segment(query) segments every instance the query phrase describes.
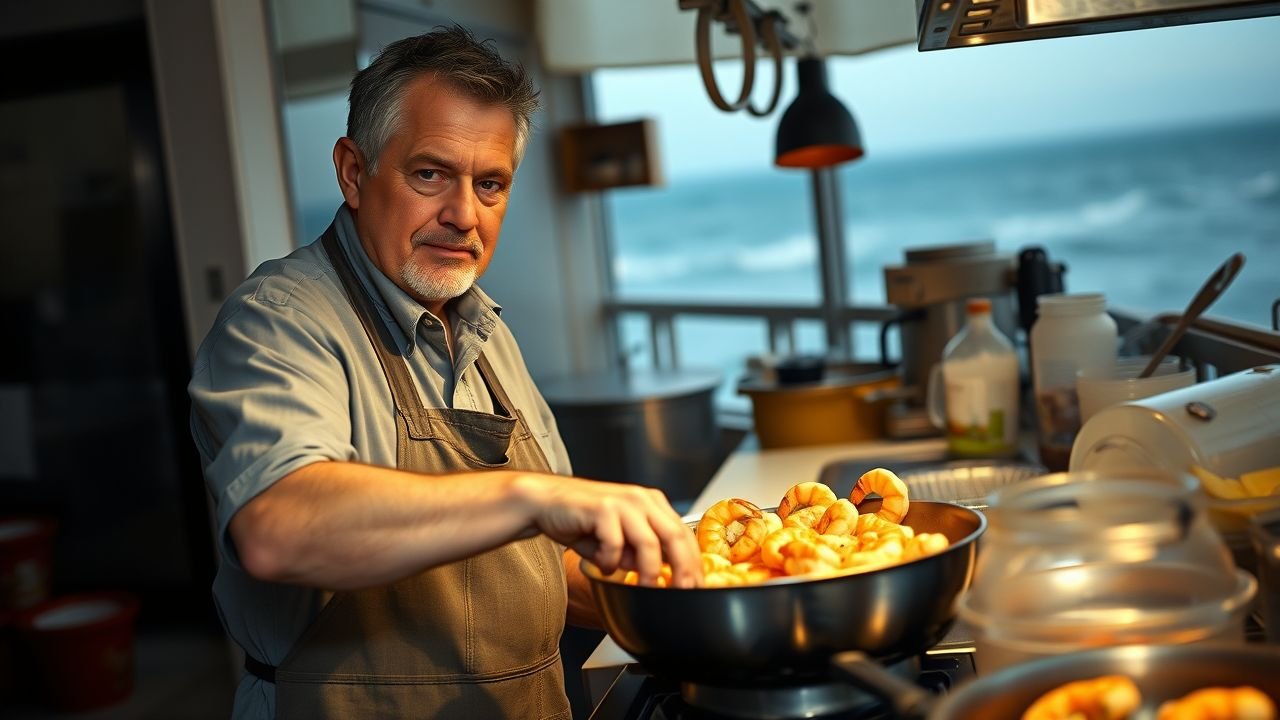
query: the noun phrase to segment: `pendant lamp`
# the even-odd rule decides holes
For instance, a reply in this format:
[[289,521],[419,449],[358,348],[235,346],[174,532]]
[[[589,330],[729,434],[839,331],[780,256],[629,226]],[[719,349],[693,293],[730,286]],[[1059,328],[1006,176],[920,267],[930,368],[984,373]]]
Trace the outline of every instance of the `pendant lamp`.
[[777,129],[775,164],[784,167],[807,168],[825,168],[858,159],[864,154],[860,133],[850,111],[829,91],[825,61],[816,55],[808,55],[798,60],[799,90],[797,96],[784,113]]

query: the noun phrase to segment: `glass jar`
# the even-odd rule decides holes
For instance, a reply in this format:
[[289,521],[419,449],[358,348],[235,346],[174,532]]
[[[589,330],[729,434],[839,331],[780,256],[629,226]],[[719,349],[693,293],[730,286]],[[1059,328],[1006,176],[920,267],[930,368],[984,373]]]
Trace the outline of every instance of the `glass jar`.
[[1111,475],[1092,473],[1057,473],[1006,486],[992,494],[986,514],[990,525],[983,538],[971,586],[959,603],[959,616],[974,629],[978,673],[985,674],[1015,663],[1092,647],[1136,643],[1184,643],[1206,641],[1244,641],[1243,620],[1258,586],[1252,575],[1236,569],[1228,549],[1206,519],[1194,477],[1151,470]]
[[1117,329],[1114,320],[1107,314],[1105,298],[1101,293],[1041,295],[1037,300],[1038,318],[1030,331],[1030,359],[1039,432],[1040,461],[1050,470],[1061,471],[1067,468],[1073,441],[1081,426],[1079,402],[1076,388],[1077,374],[1082,371],[1107,376],[1113,371],[1117,353]]

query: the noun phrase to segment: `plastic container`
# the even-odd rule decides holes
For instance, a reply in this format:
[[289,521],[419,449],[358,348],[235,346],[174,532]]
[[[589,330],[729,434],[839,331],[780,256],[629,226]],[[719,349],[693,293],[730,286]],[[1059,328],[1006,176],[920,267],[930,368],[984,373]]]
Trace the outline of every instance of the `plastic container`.
[[1178,358],[1166,358],[1157,367],[1150,377],[1138,378],[1149,362],[1150,357],[1127,357],[1118,359],[1112,371],[1086,369],[1078,372],[1077,387],[1082,426],[1099,411],[1113,405],[1150,397],[1194,384],[1196,380],[1195,369],[1181,369]]
[[77,712],[106,707],[125,699],[132,691],[134,683],[134,623],[138,610],[137,598],[129,594],[104,592],[64,596],[21,613],[18,619],[18,627],[32,652],[46,691],[53,705],[62,711]]
[[19,516],[0,517],[0,610],[20,610],[33,607],[48,599],[50,591],[53,541],[56,524],[48,518]]
[[[966,302],[967,324],[945,346],[942,358],[931,373],[928,394],[930,419],[935,425],[944,429],[951,454],[960,457],[1007,457],[1017,453],[1019,386],[1018,358],[1012,344],[991,321],[991,300],[975,297]],[[945,410],[939,407],[940,394],[945,396]],[[939,394],[939,384],[945,389]]]
[[1040,461],[1051,470],[1065,470],[1068,466],[1073,440],[1082,425],[1076,384],[1078,372],[1083,371],[1108,375],[1114,371],[1118,343],[1116,323],[1106,312],[1105,298],[1101,293],[1043,295],[1038,298],[1038,318],[1030,333],[1030,357],[1039,431]]
[[1055,473],[996,490],[985,513],[989,522],[970,587],[959,603],[958,615],[975,629],[976,667],[982,675],[1021,662],[1100,646],[1155,643],[1244,642],[1244,618],[1258,589],[1254,576],[1236,568],[1224,543],[1206,519],[1195,479],[1188,475],[1138,471],[1119,474]]

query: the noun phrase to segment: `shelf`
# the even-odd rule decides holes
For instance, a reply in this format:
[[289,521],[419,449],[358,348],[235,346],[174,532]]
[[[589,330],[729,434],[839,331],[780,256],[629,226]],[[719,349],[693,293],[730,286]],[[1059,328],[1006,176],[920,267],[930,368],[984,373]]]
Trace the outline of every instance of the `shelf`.
[[568,192],[596,191],[629,186],[656,186],[662,184],[656,148],[656,125],[650,118],[635,121],[606,125],[582,125],[566,127],[560,131],[560,151],[564,185]]

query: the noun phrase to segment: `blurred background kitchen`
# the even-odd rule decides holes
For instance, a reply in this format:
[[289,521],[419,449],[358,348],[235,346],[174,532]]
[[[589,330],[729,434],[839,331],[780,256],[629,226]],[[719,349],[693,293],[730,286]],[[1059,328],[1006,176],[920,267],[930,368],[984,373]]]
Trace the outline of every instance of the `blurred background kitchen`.
[[[461,22],[531,69],[545,104],[518,180],[496,258],[482,284],[499,302],[561,424],[580,474],[659,485],[686,510],[731,451],[761,446],[759,408],[784,389],[775,370],[800,357],[889,387],[868,427],[839,426],[830,442],[938,438],[921,411],[928,371],[962,321],[965,296],[988,295],[1029,379],[1027,309],[1018,302],[1021,251],[1032,249],[1053,282],[1030,290],[1101,293],[1125,332],[1184,307],[1215,267],[1236,251],[1249,261],[1209,314],[1236,328],[1274,338],[1280,279],[1280,18],[1269,17],[932,52],[917,51],[913,0],[879,0],[865,19],[822,3],[756,2],[788,13],[790,30],[826,57],[831,91],[855,116],[865,156],[819,172],[773,166],[778,118],[797,92],[794,49],[782,67],[779,109],[763,118],[714,108],[695,64],[694,15],[675,0],[502,0],[49,0],[0,8],[0,193],[5,229],[0,278],[0,592],[0,715],[8,717],[226,718],[242,657],[224,638],[208,593],[216,562],[199,463],[187,429],[189,361],[227,292],[259,263],[314,239],[338,207],[329,150],[345,129],[345,84],[378,47],[443,23]],[[921,327],[922,307],[896,297],[885,279],[944,260],[926,249],[955,247],[989,273],[946,298],[951,325]],[[112,643],[121,636],[131,644],[114,678],[90,678],[62,643]],[[19,633],[24,611],[78,600],[51,629],[90,622],[106,628],[96,639]],[[716,24],[717,82],[732,96],[743,79],[737,36]],[[762,58],[754,96],[763,104],[776,77]],[[1035,414],[1024,396],[1024,429],[1034,432]]]

